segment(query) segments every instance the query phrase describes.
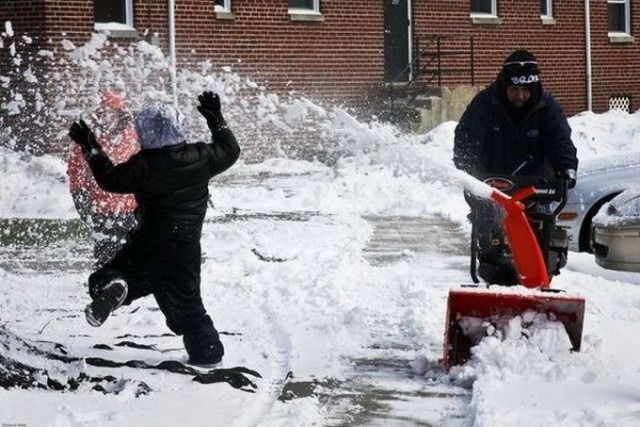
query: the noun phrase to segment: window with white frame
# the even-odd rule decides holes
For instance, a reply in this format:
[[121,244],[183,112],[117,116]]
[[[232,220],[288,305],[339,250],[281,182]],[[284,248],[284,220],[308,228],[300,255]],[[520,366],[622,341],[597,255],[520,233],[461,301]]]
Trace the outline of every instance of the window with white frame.
[[471,14],[481,14],[488,15],[497,16],[497,0],[471,0]]
[[320,9],[319,5],[320,1],[318,0],[288,0],[288,6],[290,10],[305,11],[316,12],[320,13]]
[[630,0],[608,0],[608,31],[611,33],[619,33],[630,34]]
[[320,22],[325,20],[320,11],[320,0],[288,0],[288,10],[289,16],[292,21],[315,21]]
[[551,0],[541,0],[541,17],[546,18],[552,18],[553,16],[553,9],[552,5],[553,1]]
[[125,26],[133,27],[133,0],[94,0],[94,17],[96,25],[103,24],[113,23],[127,25]]
[[231,0],[215,0],[215,12],[231,12]]

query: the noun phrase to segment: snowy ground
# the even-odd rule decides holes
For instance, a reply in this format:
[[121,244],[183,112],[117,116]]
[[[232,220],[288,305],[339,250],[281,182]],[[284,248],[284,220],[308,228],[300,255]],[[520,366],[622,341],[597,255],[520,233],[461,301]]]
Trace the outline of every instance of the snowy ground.
[[[247,367],[262,376],[244,375],[254,383],[237,390],[226,383],[200,384],[187,375],[152,369],[95,367],[87,362],[91,356],[117,362],[141,360],[149,364],[186,359],[179,337],[171,336],[152,299],[143,300],[119,311],[100,329],[89,327],[81,313],[88,299],[84,282],[90,271],[90,244],[87,235],[34,249],[5,246],[0,254],[0,335],[0,355],[35,369],[31,376],[47,388],[0,389],[0,421],[5,425],[239,425],[509,425],[616,426],[640,424],[640,365],[636,353],[636,328],[640,319],[640,275],[602,270],[588,255],[571,253],[569,264],[552,285],[587,299],[582,352],[572,353],[549,340],[485,339],[476,349],[474,360],[445,374],[441,364],[447,291],[469,281],[466,245],[469,231],[460,183],[450,166],[452,123],[446,123],[426,136],[397,135],[374,151],[346,157],[333,166],[279,158],[252,165],[239,164],[211,185],[215,208],[209,212],[203,235],[203,296],[228,351],[220,368]],[[62,160],[49,157],[28,158],[3,150],[2,218],[75,218],[64,180]],[[580,116],[571,119],[577,134],[593,135],[610,122],[629,128],[625,142],[634,136],[627,115],[592,115],[587,126]],[[375,237],[386,232],[419,236],[418,240]],[[25,367],[7,366],[3,369],[24,373]],[[51,379],[67,390],[52,390]],[[46,263],[55,258],[60,270]],[[379,253],[386,243],[390,253]],[[575,138],[582,151],[583,139]]]

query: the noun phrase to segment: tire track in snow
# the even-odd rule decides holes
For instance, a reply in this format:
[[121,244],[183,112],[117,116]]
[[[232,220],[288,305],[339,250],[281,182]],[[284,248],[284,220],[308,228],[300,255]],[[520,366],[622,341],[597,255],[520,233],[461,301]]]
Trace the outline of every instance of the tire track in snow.
[[[268,345],[265,350],[272,349],[266,358],[270,363],[269,375],[262,380],[266,382],[266,392],[262,386],[258,390],[255,402],[250,411],[238,419],[235,425],[242,426],[260,426],[273,410],[273,406],[277,403],[285,385],[291,374],[291,350],[292,346],[290,337],[279,321],[277,313],[266,301],[260,308],[259,312],[254,314],[254,321],[266,329],[265,334],[269,336],[274,345]],[[266,341],[264,335],[260,342]],[[261,373],[266,371],[261,368]]]

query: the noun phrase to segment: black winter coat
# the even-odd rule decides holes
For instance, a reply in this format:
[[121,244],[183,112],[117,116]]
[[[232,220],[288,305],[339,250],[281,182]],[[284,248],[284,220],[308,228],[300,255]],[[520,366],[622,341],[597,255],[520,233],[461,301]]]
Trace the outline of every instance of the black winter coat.
[[127,161],[115,166],[104,152],[90,158],[89,164],[98,184],[106,191],[121,193],[134,193],[138,204],[136,212],[138,223],[136,234],[146,237],[183,241],[197,241],[200,236],[209,198],[208,184],[211,178],[232,166],[239,157],[240,149],[232,132],[228,129],[222,129],[214,134],[211,143],[180,144],[156,149],[144,149],[134,155]]
[[571,129],[559,104],[550,94],[543,92],[528,113],[520,119],[515,119],[498,99],[498,84],[494,83],[479,93],[468,106],[455,130],[454,149],[454,163],[456,167],[476,177],[481,177],[487,174],[511,174],[526,161],[526,166],[519,171],[518,175],[533,175],[549,177],[569,169],[577,170],[578,162],[576,155],[576,149],[571,139]]

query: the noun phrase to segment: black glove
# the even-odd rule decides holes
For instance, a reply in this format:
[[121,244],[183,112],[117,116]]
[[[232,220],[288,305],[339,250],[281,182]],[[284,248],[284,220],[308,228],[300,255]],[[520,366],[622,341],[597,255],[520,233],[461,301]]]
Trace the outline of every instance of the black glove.
[[576,183],[576,170],[574,169],[567,169],[561,173],[561,178],[567,181],[568,187],[570,189],[575,187]]
[[86,158],[88,159],[92,156],[99,153],[101,151],[101,147],[97,141],[95,135],[84,121],[80,120],[79,122],[74,122],[71,126],[68,135],[73,141],[81,146]]
[[197,108],[198,110],[205,118],[211,131],[217,131],[226,127],[226,122],[221,112],[221,105],[219,96],[210,91],[204,91],[198,98],[200,104]]

